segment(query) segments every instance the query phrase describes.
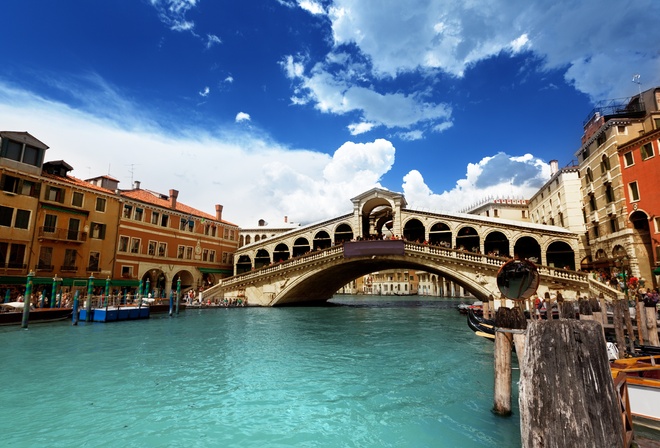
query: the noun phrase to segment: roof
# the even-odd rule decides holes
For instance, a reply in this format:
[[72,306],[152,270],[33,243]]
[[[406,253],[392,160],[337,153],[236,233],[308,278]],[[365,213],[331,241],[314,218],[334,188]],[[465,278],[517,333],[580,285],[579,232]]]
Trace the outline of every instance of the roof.
[[43,172],[42,175],[43,178],[50,179],[66,183],[83,188],[94,190],[108,194],[114,194],[114,191],[98,186],[72,176],[60,176]]
[[[171,203],[168,196],[147,190],[141,189],[135,189],[131,190],[125,190],[120,192],[121,196],[122,196],[151,205],[167,209],[172,210]],[[206,213],[177,201],[176,206],[174,210],[186,215],[190,215],[223,223],[238,227],[236,224],[223,220],[217,220],[216,216]]]
[[5,138],[24,143],[28,145],[36,147],[44,150],[49,148],[48,146],[27,132],[13,131],[0,131],[0,137]]

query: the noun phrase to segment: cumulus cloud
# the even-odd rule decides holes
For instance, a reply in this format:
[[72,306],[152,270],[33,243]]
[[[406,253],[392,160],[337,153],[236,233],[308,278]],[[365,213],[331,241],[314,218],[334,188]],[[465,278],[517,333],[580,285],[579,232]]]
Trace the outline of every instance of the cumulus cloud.
[[239,123],[240,122],[247,121],[251,121],[251,119],[250,115],[244,112],[238,112],[235,118],[235,122]]
[[550,168],[548,164],[530,154],[519,156],[511,156],[502,152],[483,158],[478,162],[468,164],[465,177],[457,181],[455,186],[451,190],[440,193],[434,193],[425,182],[421,173],[416,170],[410,171],[403,179],[402,189],[411,208],[420,208],[438,211],[461,211],[485,198],[530,198],[550,177]]

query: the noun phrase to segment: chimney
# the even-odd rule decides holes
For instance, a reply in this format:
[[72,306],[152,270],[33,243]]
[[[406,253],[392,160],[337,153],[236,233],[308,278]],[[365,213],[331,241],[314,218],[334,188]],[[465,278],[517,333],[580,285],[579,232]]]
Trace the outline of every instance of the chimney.
[[288,223],[288,216],[284,216],[284,223]]
[[550,163],[551,172],[551,176],[554,176],[558,171],[558,161],[556,160],[551,160]]
[[169,192],[170,206],[172,209],[176,209],[178,194],[179,193],[178,191],[174,189],[170,189]]
[[140,188],[140,181],[134,181],[134,186],[132,187],[136,190],[139,190]]
[[222,219],[222,215],[223,207],[222,205],[216,204],[215,208],[216,212],[216,219],[217,221],[221,221]]

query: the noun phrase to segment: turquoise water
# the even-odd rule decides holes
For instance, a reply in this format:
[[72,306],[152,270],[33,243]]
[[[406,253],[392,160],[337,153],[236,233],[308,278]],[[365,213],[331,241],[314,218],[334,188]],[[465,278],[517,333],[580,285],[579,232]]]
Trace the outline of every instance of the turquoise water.
[[520,447],[517,394],[512,418],[491,414],[493,399],[492,342],[476,337],[468,328],[463,317],[446,301],[428,299],[410,303],[401,298],[369,305],[363,299],[339,298],[361,306],[316,308],[249,308],[188,310],[173,318],[157,315],[148,320],[72,325],[68,322],[31,325],[27,331],[16,327],[0,327],[0,373],[5,383],[0,390],[2,446],[70,447],[74,446],[175,447]]

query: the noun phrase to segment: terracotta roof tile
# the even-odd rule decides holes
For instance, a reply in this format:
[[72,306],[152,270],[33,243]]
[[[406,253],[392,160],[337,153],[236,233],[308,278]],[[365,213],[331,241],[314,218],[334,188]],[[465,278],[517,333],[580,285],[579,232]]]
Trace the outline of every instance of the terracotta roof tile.
[[45,172],[43,172],[41,177],[45,178],[67,183],[73,185],[88,189],[94,190],[105,193],[110,194],[114,194],[114,191],[98,186],[72,176],[68,176],[64,177],[52,174]]

